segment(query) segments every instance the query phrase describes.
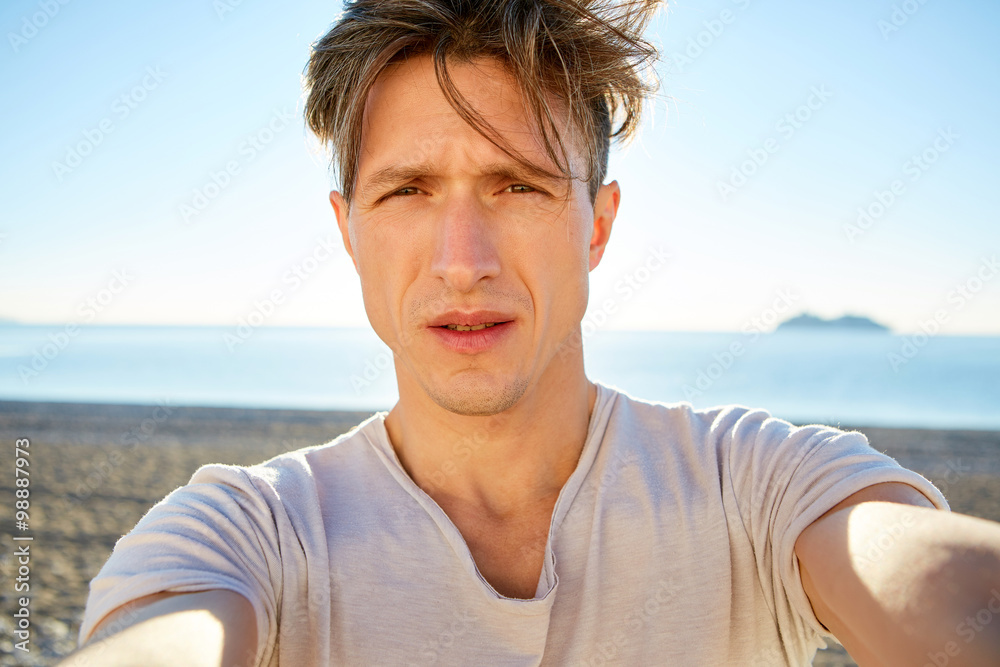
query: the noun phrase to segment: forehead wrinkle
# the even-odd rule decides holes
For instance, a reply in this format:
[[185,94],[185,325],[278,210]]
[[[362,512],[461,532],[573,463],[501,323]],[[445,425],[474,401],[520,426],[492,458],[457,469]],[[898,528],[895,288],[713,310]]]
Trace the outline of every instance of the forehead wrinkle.
[[[487,116],[506,116],[521,103],[523,117],[513,125],[501,121],[500,126],[493,125],[494,129],[501,132],[513,150],[537,166],[532,168],[518,163],[507,155],[502,157],[509,164],[491,163],[479,171],[500,177],[541,179],[550,187],[565,186],[567,179],[559,176],[559,170],[545,150],[540,131],[524,103],[523,93],[503,64],[487,58],[461,64],[459,68],[469,65],[477,73],[473,79],[485,84],[500,85],[493,98],[504,109],[487,112]],[[401,84],[406,91],[403,95],[424,94],[424,84],[443,99],[439,85],[431,69],[416,66],[421,60],[430,61],[427,55],[408,58],[390,65],[381,73],[368,93],[362,120],[363,135],[360,153],[372,157],[371,135],[372,129],[371,116],[379,106],[379,112],[385,113],[384,104],[390,104],[399,97],[394,94],[376,104],[375,100],[389,94],[387,87]],[[419,167],[387,165],[365,179],[357,179],[362,190],[369,191],[421,176],[432,176],[436,171],[424,167],[426,161]],[[560,99],[552,97],[553,109],[560,132],[568,150],[568,165],[572,179],[579,172],[575,163],[582,158],[576,129],[567,117],[565,105]],[[467,133],[475,144],[483,142],[491,145],[473,148],[473,154],[482,151],[504,153],[463,120],[457,132]],[[450,104],[431,112],[451,120],[460,118]],[[452,74],[465,79],[458,70]],[[547,174],[543,170],[555,174],[556,178]],[[446,146],[450,141],[446,140],[441,143]]]

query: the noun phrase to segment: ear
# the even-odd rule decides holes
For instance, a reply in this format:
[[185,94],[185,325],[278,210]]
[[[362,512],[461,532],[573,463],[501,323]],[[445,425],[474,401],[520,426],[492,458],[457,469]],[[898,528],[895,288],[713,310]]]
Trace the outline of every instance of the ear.
[[334,210],[339,228],[345,248],[352,260],[357,272],[357,266],[350,238],[348,222],[348,207],[346,202],[340,192],[332,190],[329,194],[329,200]]
[[594,210],[594,219],[593,232],[589,249],[589,270],[594,270],[600,262],[609,239],[613,223],[616,217],[621,195],[619,185],[616,180],[608,184],[601,185],[596,198]]

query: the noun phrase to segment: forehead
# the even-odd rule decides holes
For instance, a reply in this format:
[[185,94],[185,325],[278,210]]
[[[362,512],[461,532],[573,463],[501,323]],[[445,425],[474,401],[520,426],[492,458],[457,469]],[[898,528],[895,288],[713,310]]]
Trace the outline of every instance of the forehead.
[[[365,177],[391,167],[429,165],[444,169],[450,166],[467,169],[474,164],[518,164],[461,118],[439,86],[431,56],[421,55],[391,64],[379,76],[368,94],[362,127],[362,137],[358,168],[358,185],[363,188]],[[453,84],[467,104],[515,150],[540,168],[557,173],[556,165],[547,154],[541,133],[516,81],[498,60],[479,59],[471,62],[449,62],[448,71]],[[574,175],[578,171],[579,153],[576,132],[566,132],[570,124],[565,104],[550,94],[548,101],[564,143],[569,151]]]

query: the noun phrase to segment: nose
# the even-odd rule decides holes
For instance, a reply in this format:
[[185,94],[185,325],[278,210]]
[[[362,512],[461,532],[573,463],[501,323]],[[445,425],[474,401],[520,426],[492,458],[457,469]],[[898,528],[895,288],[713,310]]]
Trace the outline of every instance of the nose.
[[448,287],[458,292],[469,292],[483,279],[496,277],[501,269],[496,226],[491,224],[481,204],[471,197],[457,197],[445,205],[437,228],[431,270],[434,277],[442,279]]

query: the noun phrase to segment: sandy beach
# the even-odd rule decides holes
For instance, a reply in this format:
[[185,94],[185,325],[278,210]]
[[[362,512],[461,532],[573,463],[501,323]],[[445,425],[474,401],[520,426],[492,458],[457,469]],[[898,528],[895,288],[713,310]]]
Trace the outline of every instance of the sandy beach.
[[[0,531],[6,546],[0,564],[2,586],[0,626],[0,665],[48,665],[74,650],[89,582],[103,564],[118,538],[132,527],[149,507],[186,481],[199,466],[213,462],[252,465],[288,450],[326,442],[360,422],[371,413],[273,410],[0,402],[0,438],[9,464],[0,482],[4,502],[14,502],[14,442],[21,437],[30,439],[30,530],[16,531],[11,511],[5,511]],[[860,427],[875,447],[937,483],[956,511],[1000,522],[1000,432],[890,429]],[[17,564],[11,556],[14,535],[31,535],[31,653],[15,652],[12,640]],[[855,664],[839,646],[819,653],[813,665],[842,667]]]

